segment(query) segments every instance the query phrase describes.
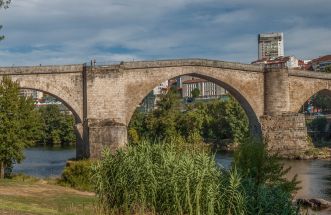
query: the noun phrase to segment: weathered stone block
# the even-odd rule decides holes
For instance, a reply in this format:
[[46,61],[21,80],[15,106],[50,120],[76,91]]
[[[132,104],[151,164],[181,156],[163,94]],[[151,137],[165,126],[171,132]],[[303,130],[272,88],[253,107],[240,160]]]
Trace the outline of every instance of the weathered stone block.
[[115,151],[119,148],[125,146],[127,143],[127,129],[126,125],[116,122],[112,120],[105,120],[89,119],[88,122],[89,135],[90,157],[93,158],[97,158],[101,157],[102,149],[107,148],[111,150],[111,151]]
[[269,150],[272,152],[278,153],[281,155],[290,155],[294,153],[299,153],[304,151],[308,148],[307,135],[307,130],[305,124],[305,119],[303,114],[293,113],[285,113],[271,116],[265,115],[259,118],[262,126],[262,133]]

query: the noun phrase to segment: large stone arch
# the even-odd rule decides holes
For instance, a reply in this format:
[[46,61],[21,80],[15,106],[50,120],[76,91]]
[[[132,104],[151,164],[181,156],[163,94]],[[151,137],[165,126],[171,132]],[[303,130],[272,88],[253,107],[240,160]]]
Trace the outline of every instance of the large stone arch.
[[133,114],[136,108],[150,91],[156,86],[161,83],[172,78],[184,75],[189,75],[202,78],[215,83],[230,92],[240,103],[248,116],[252,133],[260,135],[261,133],[261,129],[259,121],[259,117],[263,115],[263,103],[264,105],[263,95],[264,81],[262,72],[250,72],[241,70],[227,69],[214,67],[196,66],[182,66],[180,67],[168,67],[160,68],[138,69],[129,70],[126,74],[134,81],[127,84],[127,91],[126,95],[128,95],[126,103],[127,104],[126,123],[128,125]]
[[331,87],[331,80],[315,79],[307,77],[291,76],[290,77],[289,89],[290,97],[290,111],[293,112],[299,112],[303,104],[311,97],[316,94],[320,92],[326,93],[330,93]]

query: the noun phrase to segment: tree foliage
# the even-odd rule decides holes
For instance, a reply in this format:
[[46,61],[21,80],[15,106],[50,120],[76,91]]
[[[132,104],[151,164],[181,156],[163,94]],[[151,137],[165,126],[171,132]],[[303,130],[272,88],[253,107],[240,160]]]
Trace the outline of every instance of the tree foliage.
[[322,112],[325,112],[330,110],[331,108],[331,97],[327,95],[321,94],[315,94],[311,99],[311,104],[316,108],[321,109]]
[[295,214],[295,210],[291,204],[291,194],[299,189],[298,185],[299,183],[296,176],[289,180],[285,177],[290,168],[284,168],[284,167],[277,155],[268,154],[265,144],[258,140],[252,139],[246,139],[236,150],[235,155],[234,166],[243,177],[243,184],[247,194],[248,194],[248,205],[250,213],[248,214]]
[[[0,9],[3,8],[7,9],[11,1],[12,0],[0,0]],[[0,41],[4,39],[4,36],[2,35],[0,35]],[[2,25],[0,25],[0,31],[2,29]]]
[[314,131],[324,132],[327,126],[328,122],[326,117],[318,117],[316,118],[311,121],[307,123],[307,128],[308,126],[309,130]]
[[322,70],[320,71],[322,72],[331,73],[331,65],[330,65],[328,66],[327,66]]
[[69,114],[60,111],[59,106],[55,105],[47,105],[39,109],[41,117],[43,124],[43,129],[42,133],[43,135],[39,142],[39,144],[51,146],[68,146],[76,143],[76,136],[74,130],[74,126],[75,124],[73,116]]
[[162,96],[157,104],[157,108],[151,112],[147,113],[143,113],[138,111],[133,116],[129,126],[129,141],[136,143],[143,139],[158,139],[162,140],[180,136],[189,142],[200,142],[209,140],[220,141],[223,139],[229,139],[237,143],[249,135],[248,120],[244,111],[238,102],[230,96],[227,101],[216,100],[200,103],[196,103],[184,106],[181,102],[178,94],[175,90],[171,90],[168,94]]
[[200,92],[199,88],[196,88],[192,90],[191,93],[193,99],[197,98],[198,96],[199,98]]
[[24,157],[23,151],[26,147],[34,145],[40,136],[41,124],[39,120],[40,116],[37,110],[35,110],[33,100],[30,98],[26,98],[19,95],[19,84],[4,76],[0,84],[0,151],[1,177],[4,177],[4,171],[6,167],[10,174],[10,169],[14,163],[20,163]]
[[8,8],[9,4],[11,3],[11,0],[0,0],[0,8]]

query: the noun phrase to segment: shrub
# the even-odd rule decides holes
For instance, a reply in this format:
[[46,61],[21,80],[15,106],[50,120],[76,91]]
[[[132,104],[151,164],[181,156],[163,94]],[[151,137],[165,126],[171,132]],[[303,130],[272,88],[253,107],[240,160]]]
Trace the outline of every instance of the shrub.
[[298,186],[297,175],[292,180],[288,180],[285,176],[290,169],[290,168],[285,169],[277,155],[268,154],[265,144],[258,140],[252,139],[248,139],[240,145],[235,152],[234,167],[242,174],[243,178],[242,180],[245,191],[248,198],[247,206],[248,210],[248,214],[296,214],[296,208],[292,206],[291,193],[299,189]]
[[251,215],[262,214],[272,214],[279,215],[277,214],[288,215],[293,215],[298,214],[297,208],[293,206],[291,199],[291,194],[278,186],[273,186],[271,187],[265,184],[257,186],[254,182],[249,180],[245,180],[243,184],[244,185],[246,194],[248,198],[247,201],[247,214]]
[[65,168],[59,181],[60,184],[64,185],[68,185],[74,188],[87,191],[92,191],[93,189],[91,178],[92,176],[92,166],[95,162],[91,160],[81,160],[79,161],[70,161]]
[[133,146],[129,146],[125,149],[118,150],[114,155],[108,151],[104,151],[103,158],[94,169],[95,174],[93,180],[96,186],[95,190],[105,211],[111,213],[127,214],[138,213],[143,214],[147,213],[158,214],[245,214],[245,196],[242,189],[240,181],[240,177],[236,172],[232,173],[222,172],[217,165],[213,156],[204,151],[195,149],[191,150],[191,144],[184,146],[181,144],[153,144],[146,142]]

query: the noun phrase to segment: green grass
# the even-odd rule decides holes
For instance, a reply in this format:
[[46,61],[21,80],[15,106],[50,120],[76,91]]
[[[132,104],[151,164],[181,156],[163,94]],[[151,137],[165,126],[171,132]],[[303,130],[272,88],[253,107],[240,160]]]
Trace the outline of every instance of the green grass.
[[97,205],[96,198],[93,194],[89,193],[78,192],[78,191],[60,186],[47,184],[45,181],[26,181],[12,180],[6,179],[8,180],[0,180],[0,214],[66,214],[100,214]]

